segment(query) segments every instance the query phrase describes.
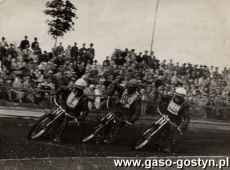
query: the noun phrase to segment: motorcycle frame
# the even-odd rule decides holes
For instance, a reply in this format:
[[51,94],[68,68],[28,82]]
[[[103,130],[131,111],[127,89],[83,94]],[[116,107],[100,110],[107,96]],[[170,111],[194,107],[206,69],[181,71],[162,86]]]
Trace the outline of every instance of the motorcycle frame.
[[54,98],[54,102],[57,107],[57,109],[51,113],[54,115],[57,115],[52,121],[47,124],[47,126],[49,126],[64,114],[66,116],[74,119],[75,122],[79,127],[79,123],[76,117],[72,116],[65,111],[65,109],[64,109],[57,103],[56,98]]
[[175,127],[176,127],[180,134],[181,136],[182,134],[182,132],[180,128],[174,123],[170,120],[169,116],[162,113],[161,112],[159,109],[159,107],[157,107],[158,112],[162,117],[158,119],[155,123],[155,125],[159,125],[158,129],[155,131],[154,132],[154,133],[149,136],[151,136],[158,132],[165,124],[169,123]]

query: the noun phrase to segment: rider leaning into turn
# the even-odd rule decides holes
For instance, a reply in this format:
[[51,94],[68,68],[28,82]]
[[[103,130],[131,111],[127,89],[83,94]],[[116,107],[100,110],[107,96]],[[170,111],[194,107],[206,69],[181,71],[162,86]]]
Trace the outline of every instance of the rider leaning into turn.
[[[141,100],[140,95],[138,91],[138,82],[136,79],[132,79],[127,82],[126,86],[122,89],[122,87],[118,85],[116,86],[111,87],[115,89],[111,90],[111,89],[109,90],[113,92],[112,93],[108,93],[109,96],[112,96],[116,91],[118,92],[120,97],[117,101],[114,108],[116,113],[117,113],[126,120],[131,123],[133,123],[138,120],[139,116],[140,116],[141,104]],[[120,90],[115,90],[118,89]]]
[[177,125],[177,127],[174,126],[170,124],[168,124],[167,129],[167,135],[166,133],[167,138],[164,144],[161,149],[162,149],[166,152],[174,153],[177,152],[179,141],[181,139],[181,135],[179,131],[181,129],[182,133],[186,130],[190,119],[189,112],[189,105],[187,101],[185,99],[186,93],[187,93],[185,89],[181,87],[178,87],[178,89],[177,87],[173,96],[162,96],[160,102],[158,103],[159,111],[163,113],[168,115],[171,121]]
[[[87,82],[82,78],[79,78],[74,84],[74,86],[72,90],[69,94],[66,100],[66,101],[63,105],[64,108],[67,113],[72,115],[78,118],[78,120],[80,120],[87,116],[88,112],[88,97],[84,94],[84,90],[87,86]],[[59,142],[64,130],[68,123],[68,118],[65,117],[63,121],[56,131],[56,135],[54,139],[55,142]],[[57,93],[58,95],[58,92]]]
[[[113,96],[117,94],[118,97],[114,103],[113,110],[116,115],[122,120],[124,120],[132,124],[136,121],[137,121],[140,115],[141,111],[141,100],[140,95],[138,91],[138,82],[136,79],[132,79],[128,81],[125,87],[122,87],[119,83],[119,78],[117,81],[111,84],[108,88],[107,96]],[[112,143],[116,135],[114,135],[112,139],[111,138],[109,142],[106,141],[106,143]],[[120,128],[124,126],[124,122],[120,124]],[[114,134],[117,134],[118,130],[117,132]]]

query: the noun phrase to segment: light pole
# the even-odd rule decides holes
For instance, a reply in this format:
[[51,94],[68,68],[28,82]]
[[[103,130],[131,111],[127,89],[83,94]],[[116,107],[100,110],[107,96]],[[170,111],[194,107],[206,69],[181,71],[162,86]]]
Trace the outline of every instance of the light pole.
[[154,38],[156,25],[157,19],[157,15],[159,3],[160,0],[157,0],[157,2],[155,12],[154,21],[152,35],[151,44],[150,48],[150,52],[151,52],[153,48]]

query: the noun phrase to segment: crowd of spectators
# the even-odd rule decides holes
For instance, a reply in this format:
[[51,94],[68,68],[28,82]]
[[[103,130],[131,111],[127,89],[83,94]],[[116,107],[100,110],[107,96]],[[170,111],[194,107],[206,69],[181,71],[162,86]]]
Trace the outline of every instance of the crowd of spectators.
[[51,52],[42,51],[37,37],[36,36],[31,44],[27,36],[25,36],[24,41],[23,39],[18,47],[14,44],[8,44],[5,37],[1,37],[0,46],[0,98],[6,100],[19,102],[40,103],[46,99],[50,98],[50,94],[63,87],[70,88],[76,80],[76,79],[81,77],[85,72],[86,66],[98,62],[94,61],[95,51],[92,43],[87,47],[85,43],[79,49],[76,42],[71,47],[70,45],[66,48],[64,48],[61,42],[58,46],[54,47]]
[[205,65],[200,65],[188,63],[179,64],[179,62],[174,63],[171,58],[168,62],[165,60],[161,61],[157,60],[152,50],[149,55],[147,50],[145,51],[143,56],[141,52],[137,54],[135,53],[135,49],[130,50],[126,49],[123,51],[119,49],[115,49],[114,53],[112,55],[110,60],[108,56],[103,63],[103,67],[108,67],[111,71],[124,76],[124,81],[133,78],[137,78],[142,86],[141,91],[144,95],[146,99],[151,101],[156,93],[172,94],[177,86],[183,86],[188,92],[187,98],[191,103],[202,106],[207,105],[230,106],[230,69],[224,68],[222,72],[220,72],[218,67],[213,66],[209,67]]
[[[124,86],[129,79],[135,78],[139,81],[143,104],[153,103],[157,101],[160,94],[173,94],[176,86],[183,86],[188,92],[187,98],[192,104],[202,106],[230,106],[230,69],[225,67],[221,72],[218,67],[185,63],[174,62],[173,59],[159,61],[152,50],[138,53],[133,49],[129,50],[127,47],[125,50],[117,49],[100,64],[95,59],[95,51],[92,42],[87,48],[85,42],[79,49],[76,42],[71,46],[64,48],[61,43],[57,46],[53,48],[51,52],[41,51],[38,40],[35,36],[33,43],[30,44],[27,36],[21,41],[20,46],[16,47],[13,43],[8,45],[4,37],[0,43],[0,86],[5,87],[14,87],[12,88],[1,88],[1,96],[10,100],[15,100],[21,102],[25,102],[40,103],[46,96],[50,98],[50,93],[61,88],[71,88],[75,80],[83,76],[87,77],[89,84],[89,88],[85,90],[87,94],[94,95],[102,95],[106,94],[106,90],[113,81],[117,81]],[[100,108],[100,97],[95,97],[91,96],[91,106],[95,100],[95,107]],[[148,109],[146,106],[142,108]]]

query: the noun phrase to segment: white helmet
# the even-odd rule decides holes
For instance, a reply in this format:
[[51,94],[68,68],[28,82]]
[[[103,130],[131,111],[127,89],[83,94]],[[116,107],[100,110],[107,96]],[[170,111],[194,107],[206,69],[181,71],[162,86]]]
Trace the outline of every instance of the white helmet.
[[83,89],[88,86],[87,85],[87,84],[85,80],[81,78],[77,80],[74,84],[74,86],[78,88]]
[[188,93],[187,92],[183,87],[178,87],[177,89],[176,87],[175,93],[179,95],[184,96]]

